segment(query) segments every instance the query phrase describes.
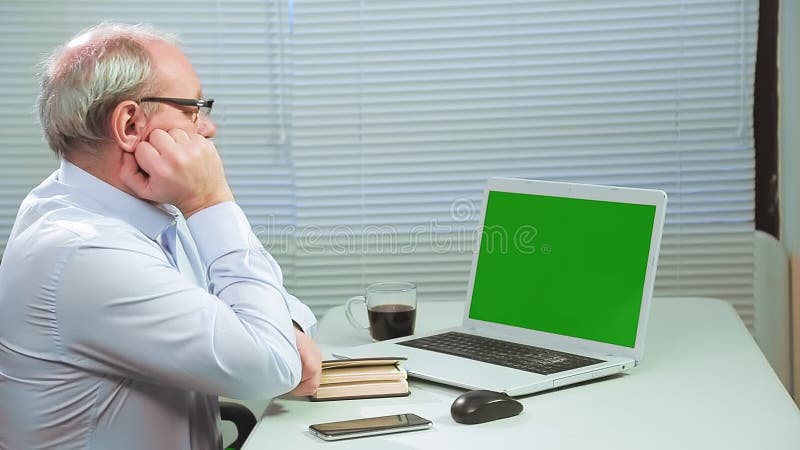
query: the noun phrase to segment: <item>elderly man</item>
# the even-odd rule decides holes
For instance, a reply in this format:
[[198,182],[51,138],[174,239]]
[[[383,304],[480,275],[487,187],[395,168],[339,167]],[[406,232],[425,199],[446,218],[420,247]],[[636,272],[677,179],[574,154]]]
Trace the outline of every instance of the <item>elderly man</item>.
[[320,352],[309,336],[316,324],[312,312],[284,290],[279,266],[256,239],[242,210],[236,205],[212,139],[216,129],[208,114],[214,101],[204,98],[196,72],[170,37],[145,26],[103,24],[83,32],[52,54],[45,64],[37,110],[48,144],[60,156],[60,167],[29,194],[22,203],[0,267],[0,449],[214,449],[220,447],[218,397],[267,398],[289,392],[300,396],[312,393],[320,383]]

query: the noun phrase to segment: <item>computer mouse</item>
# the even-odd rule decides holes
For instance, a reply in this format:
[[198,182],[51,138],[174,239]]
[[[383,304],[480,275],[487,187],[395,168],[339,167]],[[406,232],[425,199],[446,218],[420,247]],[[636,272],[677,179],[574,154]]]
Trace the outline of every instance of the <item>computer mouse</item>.
[[520,414],[523,409],[523,404],[504,393],[486,390],[473,390],[461,394],[453,403],[451,407],[451,415],[455,421],[464,424],[477,424],[514,416]]

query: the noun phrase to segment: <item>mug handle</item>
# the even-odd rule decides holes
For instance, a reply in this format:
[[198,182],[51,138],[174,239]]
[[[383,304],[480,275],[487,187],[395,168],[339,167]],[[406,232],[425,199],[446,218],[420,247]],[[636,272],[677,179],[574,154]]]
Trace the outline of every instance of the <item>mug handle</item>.
[[348,299],[345,306],[346,317],[352,326],[357,329],[367,331],[369,330],[369,326],[365,326],[358,321],[353,314],[351,310],[351,305],[358,303],[362,303],[366,306],[366,297],[359,295],[360,296],[355,296]]

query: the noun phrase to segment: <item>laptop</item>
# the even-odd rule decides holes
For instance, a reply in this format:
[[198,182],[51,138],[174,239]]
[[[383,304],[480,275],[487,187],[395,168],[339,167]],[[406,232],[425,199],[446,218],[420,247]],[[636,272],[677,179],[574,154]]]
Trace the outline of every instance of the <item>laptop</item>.
[[364,357],[386,355],[406,357],[405,367],[410,376],[468,389],[487,389],[518,396],[611,375],[634,368],[642,358],[667,201],[665,192],[654,190],[505,178],[493,178],[487,181],[477,248],[474,254],[463,321],[459,327],[341,349],[333,354],[338,357]]

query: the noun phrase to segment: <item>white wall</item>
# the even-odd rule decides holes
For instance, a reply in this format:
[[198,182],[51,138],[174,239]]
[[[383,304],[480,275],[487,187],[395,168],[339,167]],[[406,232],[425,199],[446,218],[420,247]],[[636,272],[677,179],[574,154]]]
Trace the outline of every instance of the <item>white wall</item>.
[[800,23],[800,6],[796,0],[780,0],[778,57],[779,71],[779,122],[778,129],[779,145],[780,209],[782,225],[781,238],[791,257],[792,282],[793,366],[793,387],[795,400],[800,406],[800,56],[798,52],[800,37],[798,30]]
[[780,5],[779,32],[779,95],[780,101],[779,114],[780,189],[782,226],[781,239],[789,252],[794,256],[800,255],[800,52],[800,33],[797,28],[800,24],[800,4],[795,0],[781,0]]

